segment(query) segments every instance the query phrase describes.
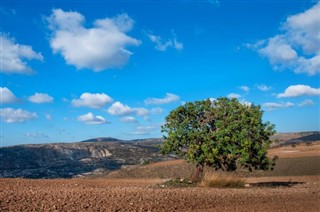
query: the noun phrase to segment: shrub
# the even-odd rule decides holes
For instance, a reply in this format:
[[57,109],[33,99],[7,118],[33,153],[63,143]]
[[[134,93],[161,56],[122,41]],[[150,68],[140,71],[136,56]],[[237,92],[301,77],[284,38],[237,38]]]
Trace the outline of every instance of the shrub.
[[225,174],[219,173],[205,173],[205,174],[200,184],[201,186],[206,187],[226,188],[240,188],[245,187],[245,180],[233,174],[227,173],[229,174],[223,173]]

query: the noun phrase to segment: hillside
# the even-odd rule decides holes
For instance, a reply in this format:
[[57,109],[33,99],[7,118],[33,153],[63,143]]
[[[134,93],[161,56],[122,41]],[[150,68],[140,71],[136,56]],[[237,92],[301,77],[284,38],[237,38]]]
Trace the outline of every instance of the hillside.
[[[159,154],[159,150],[157,146],[162,143],[162,139],[157,138],[143,139],[139,139],[126,141],[108,137],[101,137],[99,138],[93,138],[85,141],[73,143],[56,143],[48,144],[20,145],[0,148],[0,177],[48,178],[69,178],[90,175],[107,175],[111,172],[117,170],[123,170],[122,174],[113,173],[109,176],[125,175],[123,174],[136,175],[135,171],[128,171],[131,169],[135,169],[135,165],[146,164],[163,161],[172,160],[172,158],[165,157]],[[320,132],[305,132],[301,133],[280,133],[272,137],[274,147],[280,146],[295,145],[302,143],[310,144],[320,140]],[[176,173],[172,167],[168,167],[171,173]],[[186,170],[179,174],[185,173]]]
[[320,131],[313,131],[309,132],[302,132],[282,133],[278,133],[271,137],[271,139],[274,143],[273,142],[273,146],[282,146],[295,144],[304,143],[310,143],[318,141],[320,141]]
[[94,172],[97,173],[104,173],[121,168],[127,165],[132,165],[150,163],[167,159],[158,153],[158,148],[151,145],[144,145],[137,142],[124,142],[106,141],[93,142],[92,140],[88,142],[66,143],[27,145],[22,145],[0,148],[0,177],[48,178],[69,178]]

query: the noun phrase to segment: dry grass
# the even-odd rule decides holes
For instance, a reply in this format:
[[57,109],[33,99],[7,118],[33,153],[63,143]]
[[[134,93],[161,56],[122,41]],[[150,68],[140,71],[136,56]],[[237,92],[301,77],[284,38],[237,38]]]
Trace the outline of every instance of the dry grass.
[[205,174],[200,184],[200,186],[207,187],[226,188],[240,188],[245,187],[245,180],[233,174],[227,173],[205,173]]

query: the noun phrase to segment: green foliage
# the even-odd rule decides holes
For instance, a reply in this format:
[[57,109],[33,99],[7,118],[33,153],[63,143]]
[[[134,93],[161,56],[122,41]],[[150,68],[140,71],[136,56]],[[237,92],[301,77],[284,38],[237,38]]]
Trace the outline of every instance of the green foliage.
[[161,146],[160,149],[163,154],[173,154],[183,157],[189,162],[202,166],[209,166],[226,171],[234,171],[239,167],[243,167],[248,169],[267,170],[273,167],[274,162],[267,157],[267,150],[270,144],[269,137],[275,133],[274,126],[268,122],[262,123],[262,112],[260,106],[242,104],[236,99],[220,98],[212,102],[208,99],[203,101],[189,102],[173,110],[166,118],[166,122],[162,127],[162,132],[165,133],[164,138],[164,142]]

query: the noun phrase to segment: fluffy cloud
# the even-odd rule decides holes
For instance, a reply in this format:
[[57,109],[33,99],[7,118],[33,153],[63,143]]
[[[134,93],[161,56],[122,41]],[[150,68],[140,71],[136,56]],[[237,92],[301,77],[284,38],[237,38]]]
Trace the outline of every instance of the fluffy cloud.
[[23,45],[15,43],[15,40],[6,36],[2,35],[0,35],[0,40],[1,46],[0,50],[1,72],[2,73],[7,73],[12,74],[10,73],[25,74],[30,74],[34,72],[28,65],[26,61],[29,60],[38,60],[42,61],[43,59],[41,53],[34,52],[31,46]]
[[85,18],[83,15],[77,12],[66,12],[60,9],[54,9],[51,15],[48,19],[50,29],[52,30],[53,34],[50,40],[50,45],[55,53],[59,53],[63,56],[67,63],[75,66],[79,69],[88,68],[97,71],[105,70],[111,68],[120,67],[127,63],[128,59],[133,54],[125,47],[130,46],[138,46],[141,42],[127,35],[126,32],[130,31],[133,27],[134,21],[126,14],[122,14],[112,18],[99,19],[95,21],[92,28],[85,28],[83,25]]
[[132,123],[136,123],[137,122],[136,118],[135,118],[131,116],[126,116],[124,117],[123,117],[119,120],[122,122],[126,122],[127,123],[131,122]]
[[147,33],[147,35],[151,42],[153,42],[155,45],[155,49],[159,50],[160,51],[165,51],[169,48],[173,48],[177,50],[182,50],[183,48],[183,44],[176,39],[176,35],[172,32],[173,36],[174,37],[167,40],[164,40],[159,36],[152,34]]
[[28,99],[30,102],[37,103],[48,103],[53,102],[54,98],[48,95],[49,94],[41,93],[35,93],[35,94],[29,97]]
[[38,118],[37,114],[33,112],[25,111],[27,110],[8,108],[2,108],[1,107],[0,112],[1,121],[8,123],[21,123]]
[[97,109],[103,108],[106,104],[110,103],[113,101],[111,97],[104,93],[86,93],[88,92],[84,93],[80,96],[80,99],[73,99],[71,102],[72,105],[76,107],[87,107]]
[[178,101],[180,98],[179,96],[171,93],[166,93],[166,96],[163,98],[149,98],[144,101],[146,105],[154,104],[155,105],[166,104]]
[[267,110],[269,111],[281,108],[286,108],[293,107],[294,105],[293,103],[289,102],[282,102],[278,103],[268,102],[266,103],[264,103],[263,106]]
[[236,93],[231,93],[226,96],[231,99],[233,98],[237,98],[237,99],[241,97],[241,95]]
[[247,86],[243,86],[245,85],[241,86],[240,85],[239,89],[245,92],[249,92],[250,90],[251,89]]
[[82,115],[78,116],[77,119],[78,121],[83,122],[86,124],[94,125],[98,124],[102,124],[107,123],[107,121],[104,117],[100,116],[96,116],[92,114],[94,113],[89,112],[89,113]]
[[27,137],[38,138],[49,138],[49,136],[44,133],[40,132],[29,132],[25,133],[26,138]]
[[263,91],[267,91],[273,88],[271,86],[267,86],[267,85],[262,84],[260,85],[255,86],[260,90]]
[[125,115],[133,113],[133,109],[126,105],[124,105],[120,102],[116,102],[114,103],[108,108],[107,112],[112,115]]
[[305,12],[295,15],[289,16],[281,27],[283,33],[262,41],[250,46],[255,48],[263,56],[267,58],[274,69],[291,69],[296,73],[305,73],[311,76],[320,73],[320,43],[319,34],[320,18],[319,13],[320,7],[320,3],[318,3]]
[[307,99],[305,100],[298,105],[301,107],[314,105],[314,103],[311,99]]
[[1,105],[2,104],[14,103],[18,101],[18,100],[14,94],[6,87],[0,87]]
[[305,96],[303,95],[310,96],[319,96],[320,94],[320,88],[313,88],[307,85],[291,85],[293,86],[289,86],[284,92],[277,95],[278,98],[286,97],[290,97]]
[[112,115],[125,115],[134,114],[140,116],[145,116],[149,114],[150,113],[147,109],[143,108],[132,108],[127,105],[125,105],[120,102],[115,102],[108,108],[107,112]]

